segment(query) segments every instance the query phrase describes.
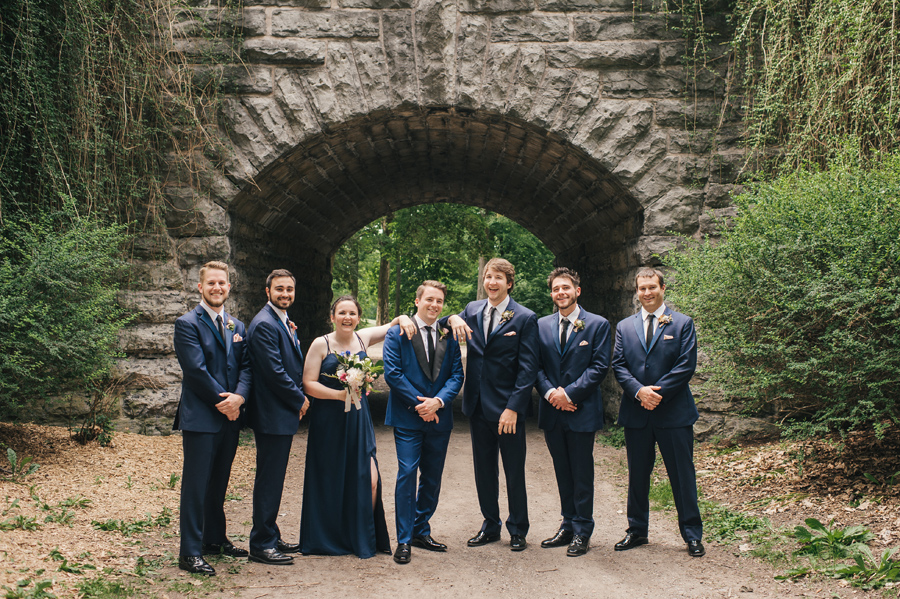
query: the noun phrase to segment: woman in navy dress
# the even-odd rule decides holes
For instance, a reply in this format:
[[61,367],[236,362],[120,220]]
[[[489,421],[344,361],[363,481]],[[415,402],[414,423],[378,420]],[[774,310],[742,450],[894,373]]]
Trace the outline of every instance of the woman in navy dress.
[[410,337],[415,334],[415,326],[409,317],[401,316],[382,326],[356,330],[360,320],[360,306],[353,296],[342,296],[331,306],[331,320],[334,326],[334,332],[314,340],[307,354],[303,376],[304,391],[312,400],[308,415],[309,425],[300,530],[300,551],[304,554],[335,555],[354,554],[361,558],[372,557],[377,552],[392,553],[381,496],[381,482],[377,463],[373,424],[366,396],[360,397],[361,409],[351,407],[348,413],[344,411],[346,392],[338,380],[329,376],[336,374],[338,363],[335,353],[351,352],[365,358],[368,345],[382,342],[390,326],[400,324]]

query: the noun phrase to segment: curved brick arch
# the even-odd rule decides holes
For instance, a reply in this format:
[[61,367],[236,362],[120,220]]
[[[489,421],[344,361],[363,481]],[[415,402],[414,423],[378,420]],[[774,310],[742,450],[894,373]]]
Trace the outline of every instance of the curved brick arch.
[[[174,160],[167,179],[166,234],[139,239],[135,249],[135,282],[122,300],[139,314],[139,323],[122,334],[128,357],[123,367],[134,383],[122,403],[127,417],[145,419],[159,416],[162,429],[178,397],[179,370],[171,348],[171,322],[195,303],[196,270],[206,260],[227,258],[234,266],[232,310],[249,319],[263,300],[261,280],[269,269],[285,265],[301,275],[305,291],[297,305],[307,338],[317,330],[330,296],[331,254],[358,228],[389,211],[426,202],[451,201],[482,206],[513,218],[537,235],[563,263],[579,268],[585,282],[585,303],[614,320],[627,313],[631,294],[626,282],[630,272],[674,244],[673,233],[697,235],[712,231],[710,215],[728,215],[728,195],[742,160],[739,116],[720,109],[721,79],[704,73],[696,80],[682,67],[684,48],[669,17],[649,5],[638,11],[630,0],[247,0],[238,15],[209,1],[194,1],[179,23],[181,50],[199,57],[197,72],[212,71],[222,80],[218,133],[226,150],[221,162],[190,173],[179,171]],[[242,63],[207,64],[217,45],[195,34],[201,22],[240,31]]]

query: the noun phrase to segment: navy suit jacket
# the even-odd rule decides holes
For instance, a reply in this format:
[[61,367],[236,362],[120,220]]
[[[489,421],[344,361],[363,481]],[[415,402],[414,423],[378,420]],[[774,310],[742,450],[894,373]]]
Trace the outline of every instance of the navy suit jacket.
[[[411,341],[407,338],[400,327],[391,327],[385,339],[383,349],[385,382],[391,387],[386,414],[386,425],[408,430],[427,430],[437,432],[449,432],[453,426],[452,402],[461,389],[464,376],[459,344],[448,334],[442,341],[439,334],[435,347],[435,362],[433,371],[429,368],[422,336],[418,331]],[[440,397],[445,405],[437,411],[438,422],[424,422],[414,408],[421,403],[416,397]]]
[[[175,430],[209,433],[219,432],[230,421],[214,406],[224,399],[218,394],[224,392],[236,393],[249,400],[251,389],[251,373],[244,324],[224,312],[225,340],[219,335],[217,327],[201,304],[194,309],[181,317],[175,322],[174,345],[176,355],[183,372],[182,391],[173,426]],[[242,405],[241,416],[231,426],[241,427],[245,410]],[[235,323],[233,331],[226,327],[231,322]],[[241,341],[234,341],[237,336]]]
[[[698,412],[688,384],[696,370],[697,356],[697,345],[695,329],[691,318],[666,307],[664,313],[672,318],[672,323],[658,327],[648,349],[640,313],[618,322],[612,365],[617,380],[624,390],[617,424],[630,428],[644,428],[647,424],[659,428],[670,428],[690,426],[698,419]],[[644,409],[636,398],[636,394],[641,387],[649,385],[662,387],[657,393],[662,396],[662,402],[653,410]]]
[[302,389],[303,355],[294,332],[289,333],[271,306],[266,304],[253,319],[248,330],[249,351],[254,380],[253,397],[248,407],[248,424],[253,430],[261,433],[279,435],[295,435],[299,426],[299,413],[306,399]]
[[601,384],[607,373],[610,362],[610,325],[605,318],[590,313],[579,306],[578,319],[584,322],[584,330],[570,332],[565,347],[560,348],[558,312],[542,318],[538,321],[540,345],[540,368],[537,375],[536,387],[542,398],[549,391],[561,386],[578,409],[573,412],[558,410],[545,400],[539,402],[539,427],[549,431],[559,424],[565,423],[572,432],[593,432],[603,428],[603,408]]
[[[537,319],[534,312],[510,299],[507,310],[514,313],[509,321],[498,323],[487,340],[484,336],[484,310],[488,300],[470,302],[460,316],[473,331],[472,337],[467,343],[467,360],[463,402],[463,412],[471,417],[480,400],[485,419],[492,422],[498,422],[503,411],[508,408],[516,412],[523,417],[528,415],[531,405],[531,396],[538,368],[538,344]],[[446,326],[446,317],[440,321],[442,327]]]

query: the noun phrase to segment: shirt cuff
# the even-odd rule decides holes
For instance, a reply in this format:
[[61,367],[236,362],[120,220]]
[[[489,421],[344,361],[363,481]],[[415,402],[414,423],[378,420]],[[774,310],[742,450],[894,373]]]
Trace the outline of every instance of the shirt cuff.
[[439,397],[435,397],[435,399],[437,399],[441,404],[442,409],[445,405],[444,401]]
[[565,391],[564,389],[563,392],[565,396],[565,397],[569,404],[573,404],[574,403]]
[[543,395],[544,399],[549,399],[550,396],[554,390],[555,389],[550,389]]

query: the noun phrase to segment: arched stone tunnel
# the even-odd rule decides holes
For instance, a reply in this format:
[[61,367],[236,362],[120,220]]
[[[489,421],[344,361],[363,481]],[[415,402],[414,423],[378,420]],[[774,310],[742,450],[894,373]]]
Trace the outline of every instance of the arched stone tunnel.
[[[294,309],[301,339],[307,342],[322,331],[331,297],[331,258],[341,245],[360,228],[384,214],[423,203],[450,202],[474,205],[501,213],[533,232],[555,255],[558,263],[571,266],[582,272],[585,305],[603,314],[622,313],[623,287],[633,247],[642,232],[642,207],[599,162],[558,136],[513,118],[493,114],[447,109],[388,111],[355,119],[309,139],[278,159],[255,177],[256,185],[244,189],[230,205],[233,263],[242,281],[262,281],[275,263],[286,266],[298,276],[300,290]],[[246,300],[248,314],[259,300],[258,288],[251,301],[241,290],[234,293],[239,306]]]
[[[123,425],[147,431],[167,431],[179,396],[180,371],[172,349],[172,322],[196,304],[197,270],[206,260],[225,259],[234,268],[229,310],[248,322],[264,302],[264,277],[273,268],[285,267],[297,274],[299,293],[291,314],[305,343],[324,330],[331,297],[331,261],[336,250],[360,228],[385,214],[422,203],[451,202],[479,206],[507,216],[532,232],[555,254],[557,264],[575,267],[582,275],[584,305],[615,322],[633,310],[629,280],[635,271],[675,245],[678,234],[697,235],[713,232],[713,219],[730,213],[729,197],[743,160],[739,116],[722,107],[723,79],[710,72],[696,75],[682,65],[685,47],[668,15],[652,6],[643,11],[627,0],[249,0],[238,12],[201,1],[180,14],[178,49],[197,58],[196,72],[218,76],[221,99],[215,131],[223,149],[219,157],[194,156],[197,171],[184,171],[178,156],[172,156],[166,177],[166,232],[144,236],[135,243],[133,278],[121,301],[138,315],[136,324],[122,333]],[[241,63],[223,57],[221,65],[205,62],[216,43],[196,33],[211,22],[241,33]],[[724,406],[706,405],[707,431],[722,427]]]

